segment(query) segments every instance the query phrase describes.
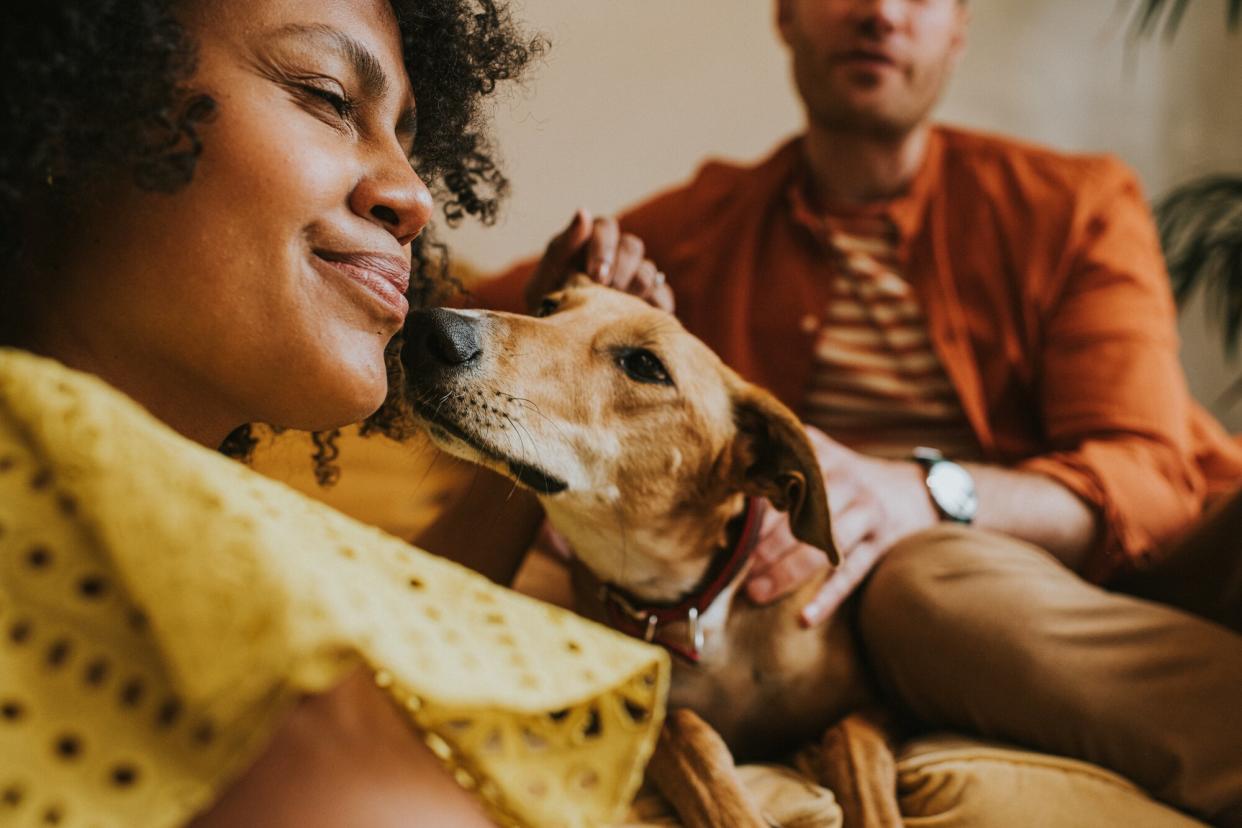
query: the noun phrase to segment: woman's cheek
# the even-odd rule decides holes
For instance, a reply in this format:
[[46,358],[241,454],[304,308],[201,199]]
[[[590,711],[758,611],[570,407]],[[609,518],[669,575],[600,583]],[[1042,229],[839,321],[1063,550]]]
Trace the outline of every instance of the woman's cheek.
[[326,125],[304,116],[283,129],[271,119],[239,138],[243,144],[235,149],[234,155],[240,160],[239,174],[235,179],[240,207],[261,209],[266,216],[286,216],[308,223],[315,221],[323,212],[346,206],[351,186],[359,176],[354,158],[356,151],[349,140]]

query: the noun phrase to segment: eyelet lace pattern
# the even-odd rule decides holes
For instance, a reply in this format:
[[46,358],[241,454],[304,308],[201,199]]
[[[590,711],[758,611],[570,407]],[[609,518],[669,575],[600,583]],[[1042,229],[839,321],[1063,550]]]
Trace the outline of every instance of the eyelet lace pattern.
[[369,667],[462,786],[477,793],[501,825],[586,826],[619,819],[634,793],[662,721],[669,669],[665,653],[499,587],[461,567],[419,551],[179,437],[101,381],[23,352],[0,349],[0,825],[177,826],[208,806],[262,749],[283,713],[300,694],[326,691],[361,663]]

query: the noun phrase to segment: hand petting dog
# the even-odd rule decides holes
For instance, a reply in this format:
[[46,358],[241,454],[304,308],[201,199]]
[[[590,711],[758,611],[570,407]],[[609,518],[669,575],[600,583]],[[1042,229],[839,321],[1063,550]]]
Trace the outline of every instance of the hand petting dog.
[[[814,598],[803,608],[801,618],[808,627],[823,623],[848,598],[889,548],[906,536],[934,525],[939,519],[923,485],[923,472],[916,463],[876,459],[851,451],[811,426],[806,429],[816,450],[828,490],[834,537],[844,559]],[[561,288],[571,276],[582,272],[601,284],[630,293],[667,312],[675,310],[674,294],[656,264],[645,256],[644,242],[634,235],[622,232],[614,217],[593,218],[589,210],[578,209],[565,229],[549,241],[542,259],[525,289],[527,306],[534,311],[546,295]],[[788,595],[829,564],[825,553],[794,538],[786,515],[774,509],[767,512],[746,586],[747,595],[758,604],[771,603]],[[544,531],[555,538],[555,531],[546,526]],[[568,545],[558,539],[561,549]]]
[[[819,462],[828,493],[834,540],[843,560],[812,600],[803,607],[800,620],[809,627],[824,622],[853,592],[887,550],[904,537],[935,525],[940,520],[923,484],[923,471],[916,463],[875,458],[852,451],[810,425],[805,427]],[[773,602],[795,590],[829,564],[825,553],[792,537],[787,514],[768,510],[754,554],[754,562],[746,587],[748,597],[760,604]]]
[[676,657],[668,704],[694,709],[740,757],[779,756],[871,699],[845,612],[809,629],[799,613],[830,574],[822,568],[787,600],[759,607],[741,592],[761,514],[758,497],[791,515],[792,534],[838,561],[823,472],[833,475],[795,414],[773,395],[736,374],[671,315],[638,298],[580,275],[541,299],[536,316],[483,310],[420,309],[415,314],[402,356],[413,412],[438,447],[501,473],[538,497],[550,521],[574,549],[574,607],[586,616],[666,648]]
[[645,245],[638,237],[621,231],[617,221],[610,217],[593,218],[588,210],[578,209],[568,226],[550,241],[536,270],[525,288],[525,298],[529,309],[536,310],[545,295],[560,289],[572,275],[584,273],[601,284],[635,295],[656,307],[669,312],[674,311],[674,296],[663,275],[652,260],[645,258]]

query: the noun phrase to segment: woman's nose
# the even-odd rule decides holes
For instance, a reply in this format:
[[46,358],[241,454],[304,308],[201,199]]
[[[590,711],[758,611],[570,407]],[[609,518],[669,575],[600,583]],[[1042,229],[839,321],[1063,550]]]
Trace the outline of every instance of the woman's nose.
[[356,185],[350,197],[350,207],[358,215],[381,226],[395,237],[403,246],[413,241],[430,220],[433,208],[433,202],[430,191],[404,155],[397,153],[395,158],[385,158],[382,163],[377,163]]

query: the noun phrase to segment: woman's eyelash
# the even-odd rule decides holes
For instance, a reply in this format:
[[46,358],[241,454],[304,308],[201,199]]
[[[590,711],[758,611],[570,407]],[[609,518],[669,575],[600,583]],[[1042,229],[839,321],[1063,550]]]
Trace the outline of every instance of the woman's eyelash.
[[351,116],[355,109],[354,102],[347,97],[332,90],[317,86],[306,84],[300,87],[310,95],[326,103],[333,108],[339,117],[346,118]]

